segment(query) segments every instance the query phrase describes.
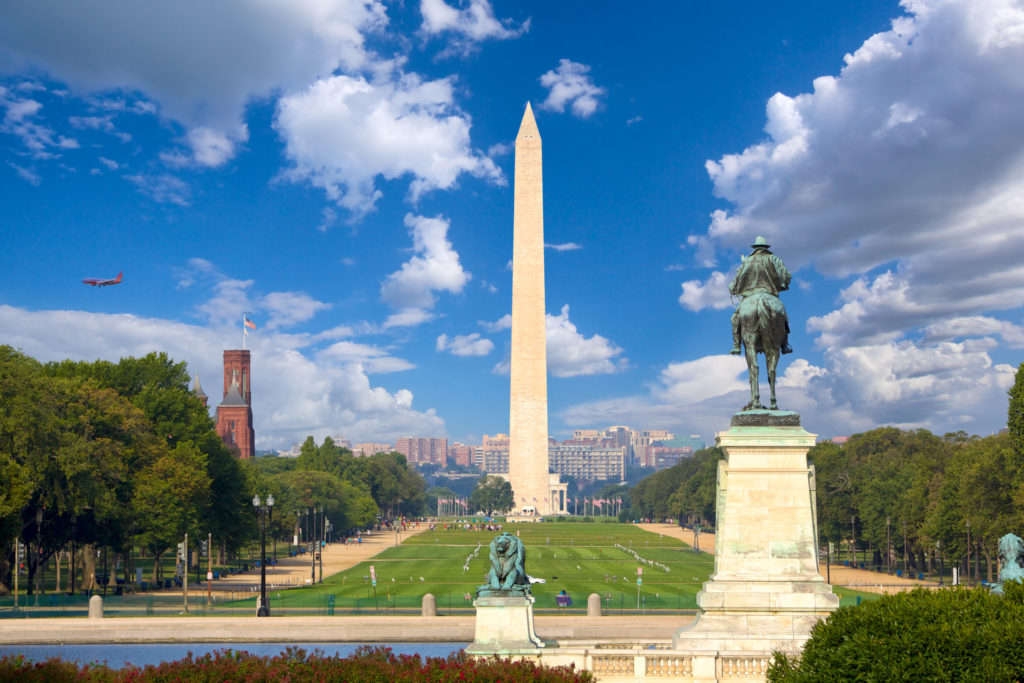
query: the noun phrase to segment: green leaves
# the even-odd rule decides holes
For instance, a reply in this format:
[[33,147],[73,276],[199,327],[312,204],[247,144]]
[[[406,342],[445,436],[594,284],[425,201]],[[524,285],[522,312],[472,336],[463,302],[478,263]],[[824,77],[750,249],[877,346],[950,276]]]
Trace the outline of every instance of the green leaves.
[[891,595],[853,607],[841,608],[815,626],[798,663],[777,655],[767,678],[776,682],[865,680],[870,681],[1017,681],[1024,675],[1024,653],[1019,646],[1024,640],[1024,586],[1013,583],[1004,599],[989,593],[987,589],[916,590],[910,593]]

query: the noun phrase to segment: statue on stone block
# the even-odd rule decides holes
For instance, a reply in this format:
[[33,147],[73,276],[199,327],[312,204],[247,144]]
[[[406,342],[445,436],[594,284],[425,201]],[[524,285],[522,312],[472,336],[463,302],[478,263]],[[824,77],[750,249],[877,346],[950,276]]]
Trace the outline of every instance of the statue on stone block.
[[1011,533],[1000,538],[998,545],[998,554],[1000,563],[999,582],[993,585],[992,592],[998,594],[1003,594],[1002,585],[1008,581],[1024,582],[1024,540]]
[[475,594],[479,597],[521,595],[522,596],[530,595],[530,579],[525,572],[525,547],[520,538],[508,532],[504,532],[494,538],[490,544],[489,557],[492,565],[488,577],[487,583],[478,587]]
[[788,316],[778,294],[789,288],[791,274],[780,259],[769,250],[770,246],[764,236],[758,236],[752,246],[754,251],[748,256],[743,257],[742,263],[730,286],[730,294],[740,296],[741,300],[732,317],[733,346],[729,353],[739,355],[742,342],[747,364],[752,400],[744,407],[743,411],[765,409],[760,400],[757,354],[762,353],[765,357],[770,393],[770,410],[778,410],[775,392],[777,365],[781,354],[793,352],[788,342],[789,328]]

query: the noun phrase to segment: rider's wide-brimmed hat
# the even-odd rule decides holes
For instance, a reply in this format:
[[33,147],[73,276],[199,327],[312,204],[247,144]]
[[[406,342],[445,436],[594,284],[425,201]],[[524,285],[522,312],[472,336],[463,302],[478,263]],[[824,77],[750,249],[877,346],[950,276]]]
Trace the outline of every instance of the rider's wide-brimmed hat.
[[767,242],[766,238],[763,236],[757,236],[752,246],[751,244],[752,248],[757,248],[761,247],[766,248],[770,248],[770,246]]

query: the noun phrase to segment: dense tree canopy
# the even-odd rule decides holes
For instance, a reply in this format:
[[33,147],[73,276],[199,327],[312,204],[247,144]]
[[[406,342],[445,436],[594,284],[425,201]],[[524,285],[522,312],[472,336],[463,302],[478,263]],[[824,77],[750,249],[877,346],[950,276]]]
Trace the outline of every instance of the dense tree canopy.
[[489,516],[497,512],[504,512],[514,507],[514,500],[513,491],[510,484],[506,479],[496,476],[490,476],[485,474],[478,481],[469,499],[470,508],[475,511],[483,511]]
[[[877,564],[906,560],[916,568],[928,567],[940,554],[948,565],[970,556],[984,558],[983,578],[993,579],[996,571],[997,540],[1006,533],[1024,534],[1024,364],[1010,393],[1007,432],[981,438],[957,431],[940,437],[925,430],[902,430],[892,427],[883,427],[851,436],[843,445],[822,441],[808,451],[808,460],[815,468],[819,540],[871,550]],[[719,449],[706,449],[670,468],[650,475],[631,490],[631,508],[623,514],[629,517],[675,518],[694,523],[713,524],[717,463],[724,456]]]

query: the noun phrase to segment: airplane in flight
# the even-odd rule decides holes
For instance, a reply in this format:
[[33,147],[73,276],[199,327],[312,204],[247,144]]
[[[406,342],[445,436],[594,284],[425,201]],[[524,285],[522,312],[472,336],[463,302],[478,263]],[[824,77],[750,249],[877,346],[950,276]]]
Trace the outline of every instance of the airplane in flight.
[[82,283],[92,286],[97,286],[101,287],[119,284],[122,281],[123,271],[118,274],[117,278],[110,279],[88,278],[82,280]]

